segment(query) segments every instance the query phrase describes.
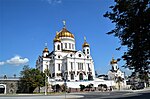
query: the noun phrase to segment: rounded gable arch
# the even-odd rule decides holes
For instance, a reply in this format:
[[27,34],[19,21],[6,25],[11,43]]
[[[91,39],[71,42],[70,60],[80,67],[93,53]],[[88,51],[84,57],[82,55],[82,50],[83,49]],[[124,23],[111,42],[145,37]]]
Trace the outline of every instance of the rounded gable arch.
[[75,53],[75,57],[78,58],[85,58],[85,54],[81,51],[79,51]]
[[72,52],[69,53],[65,56],[74,58],[75,56],[76,55]]

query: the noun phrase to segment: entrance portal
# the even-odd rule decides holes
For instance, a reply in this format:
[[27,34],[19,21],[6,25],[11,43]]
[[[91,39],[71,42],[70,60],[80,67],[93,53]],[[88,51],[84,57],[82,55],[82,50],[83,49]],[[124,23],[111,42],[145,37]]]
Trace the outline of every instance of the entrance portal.
[[88,76],[88,80],[93,80],[93,77],[90,73]]
[[6,94],[6,85],[2,84],[0,84],[0,94]]
[[83,80],[83,74],[81,72],[79,75],[79,80]]

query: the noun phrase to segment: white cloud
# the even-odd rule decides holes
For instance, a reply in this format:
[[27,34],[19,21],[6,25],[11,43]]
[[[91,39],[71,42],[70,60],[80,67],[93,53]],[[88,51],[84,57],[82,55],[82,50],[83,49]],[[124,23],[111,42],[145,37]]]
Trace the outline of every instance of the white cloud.
[[58,4],[62,3],[62,0],[45,0],[50,4]]
[[17,55],[15,56],[14,57],[10,59],[5,61],[6,62],[0,62],[0,65],[8,64],[12,65],[16,65],[17,66],[25,64],[29,62],[29,59],[27,58],[23,58]]
[[50,4],[52,4],[52,0],[45,0]]
[[4,65],[6,63],[4,62],[0,62],[0,65]]

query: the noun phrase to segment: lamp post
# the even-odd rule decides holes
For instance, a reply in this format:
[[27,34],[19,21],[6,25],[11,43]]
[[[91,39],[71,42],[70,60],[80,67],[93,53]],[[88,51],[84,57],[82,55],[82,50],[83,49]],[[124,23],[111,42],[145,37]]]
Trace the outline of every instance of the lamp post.
[[65,95],[65,99],[66,99],[66,82],[65,71],[64,74],[64,87]]
[[66,84],[67,76],[64,69],[63,71],[62,69],[62,71],[64,82],[65,94],[65,99],[66,99]]
[[47,80],[48,76],[48,60],[46,63],[45,76],[45,95],[47,95],[47,82],[48,78]]
[[[54,86],[54,92],[56,92],[56,71],[53,73],[55,73],[54,78],[55,85]],[[55,56],[57,55],[53,53],[54,58]]]
[[45,95],[47,95],[47,86],[46,88],[47,85],[46,84],[47,80],[46,82],[47,77],[45,73]]
[[56,77],[54,78],[55,84],[55,85],[54,88],[55,86],[54,92],[56,92]]
[[67,75],[68,74],[64,73],[64,79],[65,91],[65,99],[66,99],[66,95],[67,83]]

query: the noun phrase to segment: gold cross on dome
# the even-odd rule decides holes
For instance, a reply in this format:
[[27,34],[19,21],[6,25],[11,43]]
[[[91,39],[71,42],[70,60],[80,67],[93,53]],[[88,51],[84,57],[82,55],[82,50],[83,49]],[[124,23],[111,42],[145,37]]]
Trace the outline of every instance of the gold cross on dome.
[[47,43],[45,43],[45,47],[47,48]]
[[63,20],[63,26],[66,27],[66,22],[67,21]]
[[84,35],[84,40],[86,43],[86,37]]

